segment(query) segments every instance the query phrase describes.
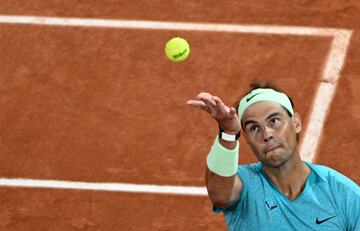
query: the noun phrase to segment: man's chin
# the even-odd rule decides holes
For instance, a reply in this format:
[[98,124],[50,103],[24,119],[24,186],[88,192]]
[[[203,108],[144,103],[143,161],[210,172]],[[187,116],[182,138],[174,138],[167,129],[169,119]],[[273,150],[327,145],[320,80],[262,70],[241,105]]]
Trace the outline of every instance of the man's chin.
[[267,155],[267,158],[265,160],[261,161],[264,165],[269,167],[276,168],[283,166],[288,160],[289,159],[284,157],[286,156],[275,154],[274,154]]

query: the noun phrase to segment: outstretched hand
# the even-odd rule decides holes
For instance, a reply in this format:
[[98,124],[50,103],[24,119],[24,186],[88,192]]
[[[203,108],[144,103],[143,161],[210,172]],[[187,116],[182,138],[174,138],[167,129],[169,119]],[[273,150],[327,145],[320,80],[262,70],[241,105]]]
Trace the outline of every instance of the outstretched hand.
[[196,99],[187,101],[187,105],[193,106],[194,107],[199,108],[209,113],[218,123],[221,128],[226,132],[230,134],[236,134],[240,129],[240,122],[234,107],[230,107],[226,106],[220,98],[216,96],[212,96],[212,95],[206,92],[202,92],[196,96]]

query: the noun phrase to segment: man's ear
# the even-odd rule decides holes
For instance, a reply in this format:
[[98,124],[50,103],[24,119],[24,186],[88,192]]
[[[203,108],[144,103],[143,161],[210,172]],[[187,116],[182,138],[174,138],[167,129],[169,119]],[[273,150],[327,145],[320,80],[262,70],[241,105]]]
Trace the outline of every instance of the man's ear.
[[292,118],[292,122],[294,127],[297,134],[301,132],[302,128],[301,118],[299,114],[300,113],[295,112],[293,117]]

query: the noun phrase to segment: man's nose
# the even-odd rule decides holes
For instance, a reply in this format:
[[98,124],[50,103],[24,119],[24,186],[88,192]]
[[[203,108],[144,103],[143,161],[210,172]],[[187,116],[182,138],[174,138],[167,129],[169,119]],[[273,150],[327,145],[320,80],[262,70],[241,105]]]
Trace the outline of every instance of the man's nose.
[[264,142],[268,142],[269,140],[273,139],[272,130],[272,129],[268,127],[264,127],[263,132],[263,136]]

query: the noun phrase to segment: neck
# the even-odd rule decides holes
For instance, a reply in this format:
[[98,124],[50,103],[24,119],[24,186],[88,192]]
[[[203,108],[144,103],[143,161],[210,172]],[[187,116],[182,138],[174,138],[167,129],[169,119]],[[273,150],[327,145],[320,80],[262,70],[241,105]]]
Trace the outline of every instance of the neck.
[[294,156],[291,160],[289,160],[284,164],[279,167],[274,168],[268,166],[264,166],[264,170],[267,175],[270,179],[279,189],[281,191],[291,200],[295,199],[300,195],[304,188],[307,178],[310,173],[310,169],[301,159],[299,154]]

